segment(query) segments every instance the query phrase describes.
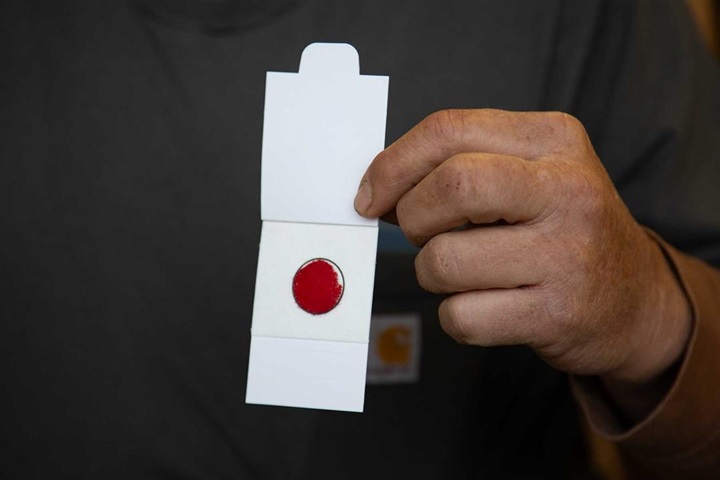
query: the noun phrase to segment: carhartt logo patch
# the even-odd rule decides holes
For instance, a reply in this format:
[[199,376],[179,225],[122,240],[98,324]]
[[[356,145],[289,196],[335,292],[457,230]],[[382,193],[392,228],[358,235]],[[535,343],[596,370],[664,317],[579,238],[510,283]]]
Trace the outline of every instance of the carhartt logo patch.
[[420,374],[421,334],[421,319],[419,314],[413,313],[405,313],[401,314],[385,314],[372,316],[370,330],[370,340],[368,358],[367,385],[418,383]]

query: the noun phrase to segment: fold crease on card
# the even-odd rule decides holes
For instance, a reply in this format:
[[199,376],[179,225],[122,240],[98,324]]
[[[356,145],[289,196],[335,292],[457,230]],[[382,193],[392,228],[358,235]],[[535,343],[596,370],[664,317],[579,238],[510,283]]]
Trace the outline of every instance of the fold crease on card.
[[359,412],[363,410],[370,321],[378,234],[377,219],[365,219],[354,212],[353,201],[360,178],[371,161],[384,147],[388,86],[388,76],[360,75],[358,52],[349,44],[313,43],[303,50],[298,73],[267,72],[262,151],[261,188],[261,212],[262,226],[253,311],[246,403]]

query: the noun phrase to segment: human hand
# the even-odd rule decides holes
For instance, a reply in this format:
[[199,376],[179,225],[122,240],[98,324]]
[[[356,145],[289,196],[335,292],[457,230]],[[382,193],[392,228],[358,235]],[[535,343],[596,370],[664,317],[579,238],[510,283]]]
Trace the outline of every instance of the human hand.
[[557,369],[579,375],[600,375],[607,381],[642,385],[662,375],[681,355],[687,342],[691,324],[688,301],[658,246],[632,217],[599,160],[580,121],[564,113],[518,113],[494,110],[447,110],[429,116],[375,158],[363,178],[354,206],[362,216],[395,219],[409,240],[421,249],[415,261],[418,281],[426,290],[450,295],[440,305],[439,316],[443,329],[459,342],[483,346],[525,343]]

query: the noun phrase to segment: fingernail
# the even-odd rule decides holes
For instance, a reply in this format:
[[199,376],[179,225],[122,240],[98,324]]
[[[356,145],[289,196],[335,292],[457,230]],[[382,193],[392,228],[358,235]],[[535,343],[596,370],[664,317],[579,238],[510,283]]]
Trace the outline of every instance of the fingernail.
[[361,184],[356,195],[354,202],[354,206],[356,211],[360,214],[362,214],[366,212],[370,206],[372,199],[372,189],[369,181],[366,178]]

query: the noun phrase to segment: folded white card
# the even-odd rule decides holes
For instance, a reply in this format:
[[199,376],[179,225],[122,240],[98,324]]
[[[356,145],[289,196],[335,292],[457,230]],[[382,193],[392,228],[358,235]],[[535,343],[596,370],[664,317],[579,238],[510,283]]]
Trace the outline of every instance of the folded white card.
[[358,55],[352,46],[345,44],[310,44],[303,52],[299,73],[267,72],[261,184],[261,217],[263,221],[255,294],[246,401],[251,403],[362,412],[378,231],[377,220],[362,219],[353,209],[353,199],[363,172],[384,145],[388,77],[360,75]]

